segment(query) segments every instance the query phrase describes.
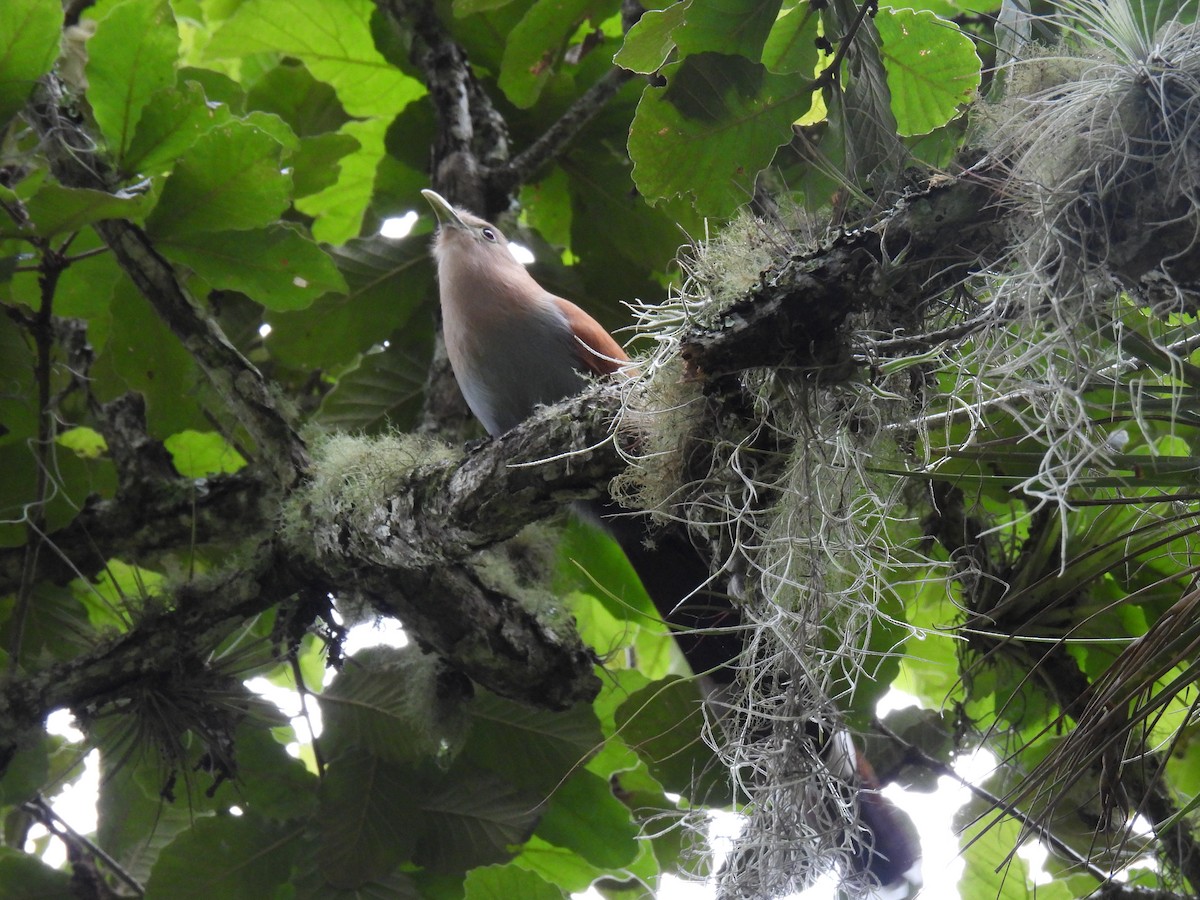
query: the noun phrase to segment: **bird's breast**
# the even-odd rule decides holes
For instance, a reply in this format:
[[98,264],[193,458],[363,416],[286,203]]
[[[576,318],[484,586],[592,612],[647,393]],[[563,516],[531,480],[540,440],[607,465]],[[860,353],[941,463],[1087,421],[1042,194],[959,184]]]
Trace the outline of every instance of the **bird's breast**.
[[538,405],[550,404],[578,392],[583,384],[583,378],[576,368],[577,356],[565,318],[553,305],[540,301],[536,304],[515,308],[492,304],[469,310],[444,308],[444,327],[448,354],[458,382],[471,410],[493,437],[504,433],[528,417]]

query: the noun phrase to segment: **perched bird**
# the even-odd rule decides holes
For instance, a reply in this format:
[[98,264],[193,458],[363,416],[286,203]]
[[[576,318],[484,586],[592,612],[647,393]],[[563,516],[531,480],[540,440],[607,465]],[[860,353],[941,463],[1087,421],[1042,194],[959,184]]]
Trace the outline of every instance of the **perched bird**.
[[499,436],[527,418],[537,405],[550,404],[581,391],[587,374],[609,375],[628,362],[628,356],[607,331],[580,307],[545,291],[511,253],[506,237],[493,225],[465,211],[456,209],[433,190],[422,190],[440,222],[434,252],[437,264],[446,348],[458,383],[470,408],[491,436]]
[[[627,354],[598,322],[578,306],[546,291],[512,255],[505,237],[493,224],[454,206],[433,190],[421,191],[440,221],[434,245],[446,348],[455,376],[471,410],[491,436],[499,436],[527,418],[537,405],[552,404],[581,390],[588,376],[617,374],[629,361]],[[664,621],[681,629],[676,638],[693,669],[728,684],[742,647],[742,637],[728,626],[738,624],[738,613],[726,596],[706,597],[696,590],[708,580],[709,566],[680,530],[657,533],[649,545],[643,524],[633,517],[616,515],[615,504],[597,504],[590,507],[621,544]],[[860,805],[874,850],[864,850],[861,866],[886,886],[912,865],[920,852],[895,835],[883,834],[902,814],[881,797],[866,762],[859,756],[849,766],[865,775],[863,798]]]

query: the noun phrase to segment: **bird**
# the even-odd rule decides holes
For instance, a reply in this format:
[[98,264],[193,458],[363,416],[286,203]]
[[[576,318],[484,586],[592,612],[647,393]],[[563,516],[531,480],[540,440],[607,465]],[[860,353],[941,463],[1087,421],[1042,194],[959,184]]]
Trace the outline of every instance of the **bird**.
[[497,437],[526,419],[536,406],[551,404],[581,391],[588,376],[610,376],[629,364],[629,357],[612,336],[595,319],[575,304],[546,291],[511,253],[507,239],[497,227],[464,210],[457,209],[433,190],[422,190],[440,222],[433,252],[437,263],[444,338],[451,365],[469,407],[490,435]]
[[[421,190],[439,221],[434,243],[445,344],[455,377],[470,409],[491,436],[498,437],[528,418],[537,406],[552,404],[582,391],[589,378],[615,376],[630,368],[630,357],[605,328],[579,306],[544,289],[511,252],[506,237],[494,224],[452,204],[432,189]],[[742,647],[738,613],[728,597],[703,593],[709,578],[709,564],[680,530],[666,530],[648,541],[644,524],[633,516],[619,515],[614,501],[589,505],[622,547],[664,621],[677,628],[676,640],[693,670],[720,685],[731,684]],[[858,865],[886,886],[914,864],[920,852],[903,836],[873,832],[894,830],[901,812],[878,794],[878,785],[860,753],[850,765],[861,773],[863,822],[873,833]]]

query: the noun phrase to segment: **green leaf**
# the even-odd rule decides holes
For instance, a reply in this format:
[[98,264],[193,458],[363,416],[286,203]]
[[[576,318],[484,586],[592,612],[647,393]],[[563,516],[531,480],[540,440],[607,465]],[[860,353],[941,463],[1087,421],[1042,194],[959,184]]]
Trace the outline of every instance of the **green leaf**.
[[19,228],[7,217],[0,219],[0,237],[21,237],[34,233],[44,238],[75,232],[94,222],[106,219],[123,219],[140,223],[148,212],[154,201],[147,195],[131,195],[119,196],[104,191],[80,188],[68,188],[52,183],[46,183],[25,203],[30,221],[30,228]]
[[510,5],[514,0],[453,0],[453,12],[456,18],[464,18],[470,15],[501,8]]
[[24,105],[38,79],[49,72],[59,52],[59,39],[63,24],[63,15],[60,5],[43,0],[7,0],[0,7],[0,132]]
[[430,900],[430,896],[418,888],[410,876],[401,872],[393,872],[349,889],[339,889],[332,886],[326,881],[319,869],[314,866],[308,868],[292,881],[296,891],[292,900]]
[[411,768],[389,763],[365,751],[355,750],[330,761],[321,788],[317,819],[320,837],[316,855],[321,870],[330,884],[339,888],[353,888],[385,875],[411,857],[419,834],[427,827],[427,820],[418,805],[419,779]]
[[127,279],[116,285],[111,303],[112,327],[106,351],[107,361],[119,376],[120,389],[127,387],[141,391],[146,396],[148,424],[153,435],[162,437],[194,427],[205,421],[197,403],[197,386],[203,380],[193,358]]
[[[106,345],[111,322],[110,305],[114,284],[127,277],[119,267],[113,255],[94,230],[88,229],[79,234],[69,248],[76,259],[59,279],[54,300],[54,313],[59,316],[86,320],[88,341],[96,352],[102,351]],[[94,255],[79,259],[78,255],[94,251]]]
[[198,819],[193,827],[179,834],[160,854],[146,886],[146,900],[208,900],[218,896],[224,900],[260,900],[273,896],[277,888],[287,882],[298,848],[303,826],[274,824],[251,814],[239,816],[217,816]]
[[50,766],[50,755],[54,748],[55,742],[44,732],[37,739],[24,741],[9,761],[6,770],[0,780],[0,807],[17,805],[30,800],[44,789]]
[[648,685],[632,695],[617,711],[615,721],[619,736],[646,761],[652,774],[668,791],[689,797],[697,804],[723,806],[732,801],[728,772],[701,738],[703,723],[702,700],[694,680],[668,678]]
[[270,312],[266,317],[273,329],[265,342],[271,357],[296,368],[336,368],[351,365],[357,356],[402,329],[428,334],[428,321],[419,320],[406,324],[415,311],[425,304],[436,302],[436,290],[424,236],[413,236],[397,242],[377,237],[355,240],[331,251],[350,288],[345,295],[323,297],[306,310],[283,313]]
[[102,775],[97,803],[98,825],[96,840],[134,878],[145,885],[159,853],[181,832],[191,827],[199,817],[211,814],[189,811],[184,804],[170,804],[161,797],[162,774],[157,765],[142,756],[125,759],[116,751],[101,753]]
[[558,247],[570,247],[572,211],[568,180],[565,171],[556,167],[548,176],[538,182],[525,185],[521,188],[520,201],[523,223],[537,230],[548,243]]
[[108,450],[107,443],[102,435],[93,429],[83,426],[78,426],[59,433],[56,437],[56,442],[60,445],[74,451],[77,456],[86,459],[96,459],[102,457]]
[[537,0],[507,37],[498,83],[510,101],[519,108],[526,109],[533,106],[560,60],[564,45],[582,22],[599,14],[609,4],[604,0]]
[[72,888],[71,876],[68,872],[50,868],[35,857],[8,847],[0,847],[0,895],[10,900],[74,900],[79,896]]
[[[87,460],[53,444],[46,464],[49,468],[45,510],[47,530],[55,531],[73,521],[85,504],[90,493],[111,496],[115,488],[115,477],[112,463],[107,460]],[[39,462],[29,441],[0,443],[0,525],[0,547],[25,543],[26,521],[38,499],[36,490]],[[69,638],[66,633],[59,638]]]
[[955,831],[959,834],[965,866],[959,884],[963,898],[989,898],[993,900],[1025,900],[1034,896],[1027,886],[1027,866],[1022,858],[1013,855],[1007,864],[1001,865],[1021,840],[1021,825],[1015,820],[978,801],[970,801],[955,814]]
[[167,169],[203,135],[215,127],[229,122],[232,115],[227,105],[209,103],[201,86],[190,80],[181,87],[169,87],[154,94],[143,110],[133,138],[122,162],[126,172],[139,172],[152,175]]
[[179,49],[174,17],[167,0],[125,0],[111,8],[97,24],[96,31],[87,44],[88,58],[86,73],[89,85],[87,95],[96,123],[119,160],[132,141],[144,109],[157,91],[174,83]]
[[362,148],[359,141],[350,134],[330,133],[301,139],[299,152],[293,157],[293,178],[295,186],[295,197],[300,198],[310,196],[335,185],[341,174],[341,161]]
[[315,78],[332,86],[347,114],[357,117],[393,116],[413,100],[425,95],[425,87],[390,64],[376,49],[370,26],[374,4],[367,0],[250,0],[243,2],[212,38],[205,51],[208,58],[237,58],[256,53],[275,52],[300,59]]
[[335,753],[341,748],[361,748],[387,761],[416,763],[435,758],[447,761],[461,744],[468,724],[463,708],[464,692],[454,689],[454,674],[435,656],[410,646],[399,649],[383,647],[369,649],[354,656],[319,698],[326,728],[323,738]]
[[339,157],[339,171],[335,182],[316,193],[299,196],[295,208],[315,219],[312,225],[312,233],[317,240],[336,245],[358,236],[362,228],[363,218],[374,193],[376,174],[384,154],[384,142],[389,122],[385,117],[345,123],[339,134],[356,142],[358,149]]
[[279,224],[256,230],[187,233],[159,241],[157,245],[166,256],[189,267],[212,287],[240,291],[268,309],[283,311],[306,308],[325,293],[344,293],[347,289],[345,281],[329,256],[295,225]]
[[639,829],[632,819],[629,809],[615,797],[608,780],[585,770],[575,774],[556,791],[535,832],[538,836],[556,846],[569,848],[593,865],[605,868],[617,868],[628,865],[637,856],[637,840]]
[[556,846],[541,839],[536,834],[525,842],[520,853],[513,860],[511,865],[536,873],[549,882],[573,893],[583,892],[605,872],[586,861],[578,854],[568,849]]
[[37,393],[34,373],[35,359],[32,342],[26,332],[6,315],[0,318],[0,446],[16,442],[24,443],[37,433],[38,417],[36,397]]
[[291,177],[281,171],[282,146],[277,139],[258,127],[235,120],[203,134],[184,154],[167,180],[157,206],[147,224],[147,229],[156,239],[167,239],[196,233],[261,228],[274,223],[289,205],[291,193]]
[[176,470],[185,478],[203,478],[219,474],[228,474],[238,471],[246,465],[246,460],[220,433],[185,430],[165,438],[164,446],[171,455]]
[[672,34],[682,56],[712,52],[739,56],[758,62],[765,42],[780,8],[781,0],[689,0],[682,24]]
[[658,70],[667,60],[675,44],[672,32],[682,23],[688,4],[680,2],[661,10],[648,10],[626,34],[621,48],[614,58],[614,62],[622,67],[638,73],[649,74]]
[[540,875],[510,866],[492,866],[475,869],[468,873],[464,885],[465,891],[464,900],[544,900],[563,900],[565,895],[562,889],[547,882]]
[[487,773],[471,771],[468,767],[456,765],[431,794],[421,800],[423,831],[413,861],[436,872],[463,872],[476,866],[506,860],[513,855],[513,848],[528,838],[538,818],[540,796],[519,791],[510,783]]
[[315,79],[304,66],[289,61],[276,66],[255,82],[247,95],[246,101],[250,108],[269,112],[282,118],[296,134],[302,137],[313,136],[336,131],[349,119],[331,86]]
[[278,821],[303,818],[314,812],[319,784],[317,776],[307,770],[303,763],[289,754],[283,745],[274,739],[268,729],[244,723],[238,729],[235,740],[239,799],[249,812]]
[[556,713],[525,706],[481,691],[468,709],[473,725],[460,758],[500,775],[512,783],[543,795],[548,794],[564,776],[580,765],[603,744],[603,738],[598,721],[590,705],[580,704],[564,712]]
[[106,561],[102,571],[94,580],[76,579],[69,584],[72,592],[87,611],[89,622],[98,630],[115,628],[121,631],[127,630],[143,608],[147,598],[160,594],[166,576],[152,570],[127,564],[117,558]]
[[691,57],[664,70],[668,83],[667,88],[647,87],[630,128],[629,151],[635,165],[633,175],[639,190],[653,200],[688,194],[693,197],[698,212],[712,215],[727,215],[749,199],[756,174],[770,163],[777,148],[791,139],[791,124],[808,110],[812,99],[807,80],[769,73],[762,65],[739,57],[705,53]]
[[981,64],[972,39],[951,22],[926,11],[884,9],[874,19],[883,43],[881,54],[885,64],[892,108],[900,135],[916,135],[933,131],[958,115],[961,106],[971,100],[980,84]]
[[319,421],[325,425],[347,431],[374,431],[386,426],[406,430],[414,424],[421,407],[430,356],[432,329],[419,328],[415,323],[389,339],[389,346],[371,350],[351,369],[339,376],[337,383],[323,400],[318,415]]
[[816,44],[818,33],[819,17],[809,2],[804,3],[785,11],[774,24],[764,46],[761,60],[768,70],[777,74],[799,74],[811,77],[815,75],[819,54]]

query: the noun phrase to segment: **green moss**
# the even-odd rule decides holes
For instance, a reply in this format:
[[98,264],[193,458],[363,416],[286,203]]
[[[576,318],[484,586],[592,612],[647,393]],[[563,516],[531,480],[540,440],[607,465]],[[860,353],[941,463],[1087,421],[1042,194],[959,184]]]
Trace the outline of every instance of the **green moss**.
[[430,468],[444,469],[460,457],[456,451],[428,437],[393,433],[369,437],[335,433],[312,440],[312,462],[308,481],[285,504],[281,513],[281,535],[286,542],[301,552],[312,552],[313,536],[322,526],[342,522],[359,511],[374,508],[384,499],[402,490],[406,481]]
[[482,582],[493,590],[514,598],[551,631],[574,630],[574,619],[564,603],[548,587],[553,581],[557,557],[557,547],[560,536],[557,527],[536,523],[525,528],[517,536],[478,555],[472,562]]

